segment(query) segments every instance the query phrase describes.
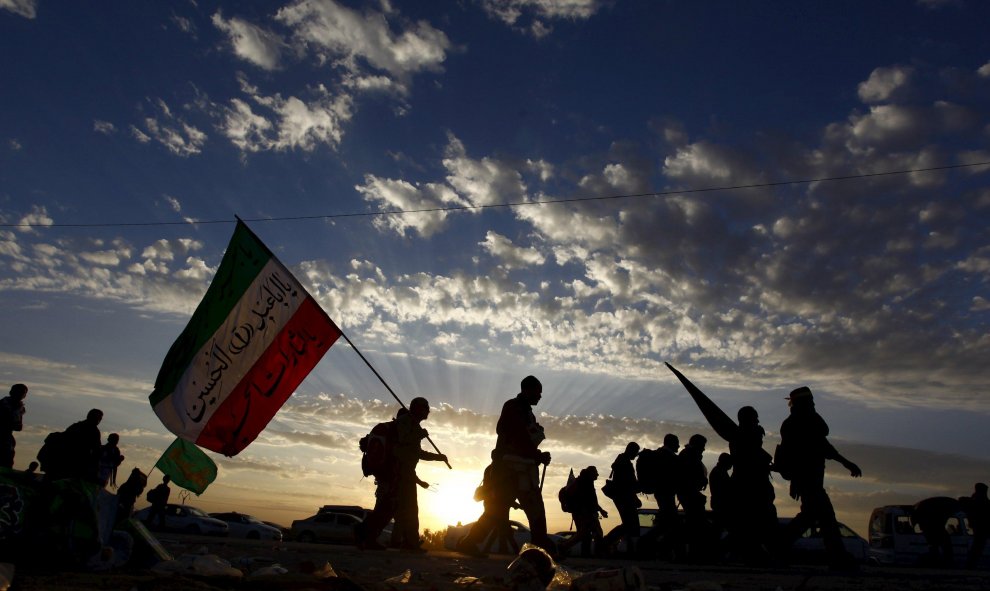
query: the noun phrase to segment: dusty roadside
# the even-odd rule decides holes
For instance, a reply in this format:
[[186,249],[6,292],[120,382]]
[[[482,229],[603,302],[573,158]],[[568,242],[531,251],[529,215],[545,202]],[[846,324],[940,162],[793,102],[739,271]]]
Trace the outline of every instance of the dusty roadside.
[[[35,591],[57,589],[62,591],[118,590],[125,591],[303,590],[367,591],[439,591],[461,589],[493,591],[507,587],[506,569],[513,556],[496,556],[480,559],[443,551],[435,551],[420,555],[393,551],[363,552],[351,547],[316,544],[285,543],[281,544],[175,536],[162,538],[162,544],[175,555],[209,552],[249,571],[275,563],[287,568],[287,574],[241,579],[179,575],[155,575],[146,570],[105,573],[47,573],[42,570],[16,572],[12,591]],[[734,590],[747,591],[834,590],[873,591],[984,590],[990,588],[990,573],[950,570],[866,567],[856,574],[834,574],[819,566],[805,566],[774,570],[729,566],[693,566],[617,560],[593,560],[573,558],[565,561],[563,566],[577,573],[636,565],[642,570],[648,588],[657,591],[688,589],[696,591]],[[341,576],[321,579],[311,574],[328,564]]]

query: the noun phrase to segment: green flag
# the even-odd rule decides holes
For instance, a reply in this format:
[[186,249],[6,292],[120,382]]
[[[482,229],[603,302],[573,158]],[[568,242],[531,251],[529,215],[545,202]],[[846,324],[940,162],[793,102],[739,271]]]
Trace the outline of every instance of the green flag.
[[201,494],[215,479],[217,475],[217,466],[207,455],[194,444],[179,438],[177,438],[163,454],[155,465],[162,473],[168,475],[175,484],[197,494]]

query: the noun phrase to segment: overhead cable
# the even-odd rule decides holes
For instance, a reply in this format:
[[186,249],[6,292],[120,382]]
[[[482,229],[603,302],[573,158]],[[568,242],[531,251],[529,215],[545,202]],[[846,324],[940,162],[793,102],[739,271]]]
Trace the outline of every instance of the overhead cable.
[[[404,210],[388,210],[373,212],[353,212],[333,214],[255,218],[241,217],[245,222],[266,222],[340,219],[362,217],[380,217],[400,215],[506,208],[611,200],[648,198],[784,186],[843,181],[950,170],[983,166],[990,166],[990,162],[976,162],[932,167],[838,176],[744,184],[640,193],[506,202],[491,204],[446,206]],[[73,228],[163,226],[236,223],[235,219],[213,220],[203,220],[187,219],[179,221],[96,223],[0,223],[0,227],[15,228]]]

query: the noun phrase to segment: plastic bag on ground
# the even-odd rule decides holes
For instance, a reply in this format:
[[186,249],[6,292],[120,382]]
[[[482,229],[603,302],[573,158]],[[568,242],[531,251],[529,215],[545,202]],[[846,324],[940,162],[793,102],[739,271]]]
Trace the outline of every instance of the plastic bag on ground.
[[399,575],[398,575],[385,579],[384,583],[389,586],[404,586],[409,584],[413,577],[411,569],[407,569]]
[[174,560],[160,562],[151,569],[154,574],[172,574],[177,573],[207,576],[222,576],[238,578],[243,577],[243,573],[238,569],[233,567],[229,562],[215,555],[209,554],[205,555],[184,555]]
[[273,564],[273,565],[260,568],[250,573],[249,578],[250,578],[284,575],[290,571],[278,564]]
[[520,550],[519,554],[507,568],[508,577],[507,582],[509,587],[514,591],[544,591],[553,580],[556,573],[556,565],[548,553],[544,549],[527,542]]

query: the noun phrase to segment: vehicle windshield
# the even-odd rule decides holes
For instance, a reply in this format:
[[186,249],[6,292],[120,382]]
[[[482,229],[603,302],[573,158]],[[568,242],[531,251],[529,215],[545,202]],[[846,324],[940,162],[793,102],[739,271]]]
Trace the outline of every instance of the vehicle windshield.
[[209,517],[206,513],[199,509],[194,507],[186,507],[187,511],[192,515],[194,515],[200,517]]
[[264,525],[261,521],[254,517],[249,515],[243,515],[244,520],[249,523],[254,524],[260,525]]

